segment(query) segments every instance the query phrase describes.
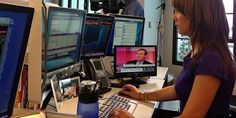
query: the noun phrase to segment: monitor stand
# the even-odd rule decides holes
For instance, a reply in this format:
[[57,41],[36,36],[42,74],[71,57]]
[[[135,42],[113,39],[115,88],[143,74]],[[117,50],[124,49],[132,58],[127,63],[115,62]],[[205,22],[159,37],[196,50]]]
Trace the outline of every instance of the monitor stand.
[[111,86],[116,87],[121,87],[125,85],[126,84],[130,84],[138,88],[140,88],[138,87],[142,84],[147,84],[147,79],[145,79],[142,77],[132,77],[132,78],[127,80],[123,79],[118,79],[120,80],[118,84],[117,85],[113,84],[111,84]]

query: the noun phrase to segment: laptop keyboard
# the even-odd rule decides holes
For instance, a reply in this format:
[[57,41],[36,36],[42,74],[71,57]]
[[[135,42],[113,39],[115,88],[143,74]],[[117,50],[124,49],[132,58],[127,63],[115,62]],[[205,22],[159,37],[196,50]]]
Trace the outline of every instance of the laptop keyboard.
[[107,99],[101,106],[99,109],[99,117],[102,118],[108,118],[109,114],[110,113],[112,109],[119,108],[117,109],[122,109],[126,110],[132,114],[135,110],[137,106],[138,102],[137,104],[137,101],[128,99],[129,98],[126,98],[122,97],[117,95],[119,94],[115,94],[113,95],[108,98]]

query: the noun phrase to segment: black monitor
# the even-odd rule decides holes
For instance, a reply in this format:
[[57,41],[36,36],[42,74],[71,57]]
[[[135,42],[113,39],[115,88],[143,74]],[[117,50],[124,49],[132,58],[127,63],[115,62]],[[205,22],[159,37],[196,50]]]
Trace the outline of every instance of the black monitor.
[[114,20],[114,17],[112,16],[103,15],[95,14],[87,14],[85,26],[83,43],[81,57],[83,61],[85,76],[86,74],[86,79],[94,80],[96,81],[100,78],[105,76],[105,71],[103,70],[103,66],[100,60],[100,57],[104,57],[106,53],[108,45],[109,39],[113,24]]
[[101,57],[105,56],[106,50],[107,52],[108,43],[109,39],[113,24],[114,18],[115,17],[105,15],[91,14],[87,14],[85,27],[83,43],[82,50],[81,58],[92,58]]
[[146,82],[141,80],[140,79],[139,77],[151,76],[155,76],[157,73],[157,50],[156,46],[115,46],[114,68],[114,76],[118,78],[127,77],[133,78],[133,81],[132,79],[131,84],[142,84]]
[[113,55],[114,51],[114,46],[119,45],[125,45],[138,46],[142,45],[143,39],[144,26],[145,22],[145,18],[144,17],[128,16],[120,15],[116,15],[115,18],[114,25],[111,36],[110,35],[109,47],[108,45],[107,55]]
[[0,117],[3,118],[7,118],[11,116],[14,104],[17,89],[21,71],[25,53],[27,45],[29,35],[32,21],[34,10],[33,8],[30,8],[5,4],[0,3],[0,61],[0,113]]
[[52,93],[51,86],[46,83],[47,78],[51,78],[54,74],[59,75],[60,79],[66,78],[70,76],[67,72],[72,73],[70,69],[69,72],[67,68],[73,65],[79,61],[83,36],[83,32],[85,24],[86,12],[82,10],[73,9],[56,7],[49,7],[48,10],[47,24],[45,32],[45,39],[43,43],[42,67],[43,75],[42,91],[43,93],[42,98],[41,109],[45,109],[53,94]]
[[79,61],[80,54],[83,35],[84,24],[85,22],[86,12],[81,10],[72,9],[66,8],[53,7],[49,7],[48,14],[48,18],[46,34],[46,38],[44,43],[43,54],[43,63],[42,68],[45,73],[46,73],[66,67],[67,67],[76,63],[75,62]]

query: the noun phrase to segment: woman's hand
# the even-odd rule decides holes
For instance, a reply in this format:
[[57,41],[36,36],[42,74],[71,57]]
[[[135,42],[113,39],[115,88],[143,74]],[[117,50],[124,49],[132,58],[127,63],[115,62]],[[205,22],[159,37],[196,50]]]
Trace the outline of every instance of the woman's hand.
[[115,109],[111,111],[109,115],[109,118],[134,118],[134,116],[132,114],[125,110],[119,109]]
[[126,85],[125,85],[121,88],[123,89],[122,93],[127,95],[131,97],[132,98],[136,99],[140,99],[139,93],[141,92],[134,86],[129,84]]

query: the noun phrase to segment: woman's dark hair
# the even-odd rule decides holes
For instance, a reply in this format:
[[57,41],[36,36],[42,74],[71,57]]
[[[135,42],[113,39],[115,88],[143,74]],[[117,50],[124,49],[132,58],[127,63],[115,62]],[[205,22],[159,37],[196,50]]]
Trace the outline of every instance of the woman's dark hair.
[[172,0],[172,4],[174,8],[180,12],[189,19],[190,23],[190,29],[191,35],[190,35],[193,54],[195,50],[197,53],[194,57],[194,62],[200,58],[200,57],[208,48],[212,48],[212,47],[218,50],[221,56],[224,61],[224,68],[229,71],[229,67],[230,69],[234,64],[234,62],[232,58],[233,57],[229,50],[228,45],[228,39],[229,29],[225,11],[224,6],[222,0]]

